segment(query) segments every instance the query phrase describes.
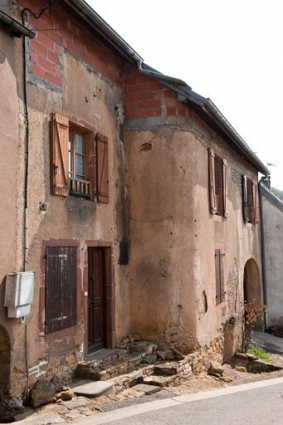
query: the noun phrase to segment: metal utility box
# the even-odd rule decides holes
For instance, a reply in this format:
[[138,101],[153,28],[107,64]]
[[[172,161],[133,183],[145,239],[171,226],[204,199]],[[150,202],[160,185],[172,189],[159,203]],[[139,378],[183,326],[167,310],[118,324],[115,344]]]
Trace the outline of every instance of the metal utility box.
[[22,272],[18,273],[11,273],[6,276],[5,293],[4,306],[8,308],[8,318],[18,318],[23,317],[29,314],[30,312],[31,305],[33,301],[34,285],[34,272]]

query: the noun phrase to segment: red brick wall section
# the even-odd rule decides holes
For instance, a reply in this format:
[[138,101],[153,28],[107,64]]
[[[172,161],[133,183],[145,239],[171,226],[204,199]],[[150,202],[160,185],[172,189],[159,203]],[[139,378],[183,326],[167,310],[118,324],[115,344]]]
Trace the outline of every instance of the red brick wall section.
[[160,83],[154,80],[154,78],[140,73],[139,71],[131,66],[127,66],[125,71],[124,82],[124,86],[125,94],[124,98],[125,106],[125,115],[126,119],[130,119],[165,116],[188,116],[188,109],[185,104],[177,100],[177,94]]
[[[122,60],[101,41],[95,38],[80,23],[62,11],[57,4],[50,13],[45,12],[39,20],[30,15],[30,28],[35,31],[36,35],[35,39],[29,41],[30,45],[29,64],[29,70],[33,75],[58,88],[63,88],[63,84],[64,72],[61,59],[64,50],[68,51],[78,59],[86,64],[95,71],[100,73],[106,78],[118,85],[122,86],[123,75],[122,70]],[[34,13],[38,13],[42,7],[46,6],[47,2],[44,0],[20,0],[20,6],[30,8]]]

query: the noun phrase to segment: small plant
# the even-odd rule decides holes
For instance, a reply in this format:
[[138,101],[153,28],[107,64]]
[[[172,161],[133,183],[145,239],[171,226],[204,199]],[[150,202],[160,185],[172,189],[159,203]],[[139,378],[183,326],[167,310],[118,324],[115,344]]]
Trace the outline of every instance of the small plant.
[[257,324],[261,318],[266,308],[265,305],[260,305],[254,300],[251,302],[245,302],[243,310],[243,323],[242,346],[242,350],[245,354],[248,349],[251,342],[252,336],[252,331]]
[[253,347],[248,349],[247,352],[254,355],[260,359],[270,363],[272,363],[274,362],[272,358],[270,356],[264,349],[260,348]]

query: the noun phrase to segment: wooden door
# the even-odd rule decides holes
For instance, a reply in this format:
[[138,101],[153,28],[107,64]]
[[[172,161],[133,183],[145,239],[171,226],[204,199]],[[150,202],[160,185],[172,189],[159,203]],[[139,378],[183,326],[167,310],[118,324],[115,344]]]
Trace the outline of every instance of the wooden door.
[[88,253],[89,278],[88,289],[88,352],[93,352],[105,347],[106,341],[106,319],[105,274],[105,252],[104,248],[89,248]]

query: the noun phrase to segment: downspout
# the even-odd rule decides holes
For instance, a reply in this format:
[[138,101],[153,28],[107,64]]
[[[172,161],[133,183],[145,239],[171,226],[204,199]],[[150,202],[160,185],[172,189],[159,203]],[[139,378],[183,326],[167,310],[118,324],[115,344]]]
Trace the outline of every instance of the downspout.
[[[30,141],[29,120],[28,100],[27,95],[27,57],[26,59],[27,51],[27,41],[26,37],[23,37],[23,89],[24,111],[26,127],[25,138],[25,164],[24,187],[24,240],[23,242],[24,252],[23,271],[27,271],[29,246],[28,241],[28,185],[29,163],[29,145]],[[29,378],[29,354],[28,331],[28,322],[26,316],[20,321],[25,324],[25,343],[26,365],[26,400],[29,396],[29,387],[30,383]],[[22,24],[25,25],[25,20],[24,15],[26,11],[25,8],[21,14],[22,20]]]
[[269,327],[268,316],[267,292],[266,289],[266,265],[265,260],[266,262],[265,251],[265,247],[264,226],[263,203],[262,200],[262,187],[263,183],[266,178],[264,177],[260,179],[259,186],[259,198],[260,216],[261,238],[261,251],[262,267],[262,271],[263,293],[263,301],[266,307],[266,310],[264,314],[264,326],[265,330]]

